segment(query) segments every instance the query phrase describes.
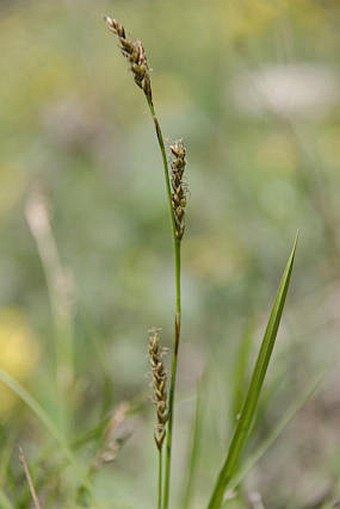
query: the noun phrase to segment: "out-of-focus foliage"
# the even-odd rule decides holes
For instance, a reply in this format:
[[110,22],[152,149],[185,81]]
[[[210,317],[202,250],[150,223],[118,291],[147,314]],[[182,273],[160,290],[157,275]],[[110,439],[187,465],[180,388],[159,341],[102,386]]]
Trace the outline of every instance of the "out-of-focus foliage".
[[[20,381],[25,381],[33,372],[38,360],[38,351],[37,344],[32,337],[32,333],[27,323],[25,323],[25,319],[17,309],[2,309],[0,316],[0,348],[1,352],[0,369],[5,370]],[[0,412],[3,417],[8,414],[15,404],[15,396],[7,389],[1,387],[0,391],[1,407]]]
[[[182,135],[188,148],[188,185],[190,190],[186,234],[183,247],[184,327],[176,429],[179,460],[173,477],[180,496],[197,377],[206,368],[203,427],[196,478],[197,508],[206,504],[229,437],[234,355],[248,321],[255,320],[253,339],[257,345],[263,318],[297,229],[301,231],[293,288],[254,442],[254,446],[267,436],[288,404],[317,371],[332,365],[340,353],[338,342],[340,289],[340,227],[339,2],[335,0],[171,0],[105,0],[19,1],[0,2],[0,307],[0,365],[27,384],[52,417],[58,415],[54,376],[56,328],[41,258],[25,217],[26,203],[36,186],[42,189],[50,210],[51,226],[62,264],[73,276],[72,311],[76,379],[70,393],[72,439],[78,440],[95,428],[99,437],[111,410],[123,400],[133,400],[132,436],[111,466],[100,467],[94,478],[95,489],[104,500],[113,498],[142,509],[153,504],[155,461],[152,439],[152,412],[147,401],[147,329],[152,326],[162,327],[164,339],[170,346],[174,300],[171,245],[160,158],[143,97],[135,86],[111,34],[107,32],[103,19],[106,13],[119,19],[133,37],[142,39],[151,65],[156,107],[169,143]],[[335,494],[340,467],[338,428],[339,420],[338,375],[332,371],[316,402],[310,404],[250,476],[246,489],[260,491],[267,507],[308,507],[327,490]],[[27,443],[41,493],[46,493],[46,507],[57,507],[71,492],[66,471],[60,473],[63,490],[51,481],[44,484],[44,463],[52,471],[61,461],[57,451],[47,453],[49,439],[27,411],[14,405],[10,416],[1,409],[3,446],[12,432],[17,440]],[[7,486],[16,507],[28,507],[25,489],[16,485],[20,472],[14,452],[9,463],[2,459],[0,483]],[[80,449],[81,458],[91,466],[101,445],[95,440]],[[17,319],[4,323],[8,307],[27,320],[28,336]],[[5,349],[19,354],[10,364]]]

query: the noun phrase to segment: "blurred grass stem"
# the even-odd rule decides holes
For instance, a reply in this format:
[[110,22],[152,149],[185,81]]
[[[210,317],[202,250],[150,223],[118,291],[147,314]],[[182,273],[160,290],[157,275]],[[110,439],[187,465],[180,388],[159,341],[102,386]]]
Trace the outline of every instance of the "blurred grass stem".
[[31,474],[22,447],[19,447],[19,460],[23,467],[25,475],[33,502],[35,509],[42,509],[39,499],[36,492]]
[[36,242],[38,252],[46,279],[53,322],[55,339],[54,343],[55,353],[56,385],[61,428],[65,431],[69,428],[70,421],[70,392],[74,379],[73,336],[72,309],[73,286],[72,275],[62,264],[50,220],[47,199],[40,189],[33,191],[26,206],[26,216],[29,227]]

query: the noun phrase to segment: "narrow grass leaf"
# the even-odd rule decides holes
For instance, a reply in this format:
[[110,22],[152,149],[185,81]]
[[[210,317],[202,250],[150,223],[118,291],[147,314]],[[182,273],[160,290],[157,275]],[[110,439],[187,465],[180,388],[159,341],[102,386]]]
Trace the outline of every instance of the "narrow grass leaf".
[[320,386],[324,378],[326,373],[322,373],[314,379],[307,389],[290,405],[288,409],[267,438],[263,441],[251,456],[247,460],[242,468],[235,476],[229,485],[231,491],[237,488],[240,483],[244,480],[247,475],[254,467],[257,463],[266,453],[297,414],[312,397]]
[[265,377],[271,357],[277,334],[289,286],[295,255],[297,242],[296,238],[279,286],[257,359],[243,407],[240,414],[231,442],[226,459],[220,472],[211,497],[209,502],[208,509],[220,509],[223,502],[224,493],[229,486],[236,472],[241,454],[249,436],[250,431]]
[[243,333],[235,356],[233,376],[232,378],[233,382],[232,399],[232,417],[235,419],[241,410],[245,395],[248,379],[247,375],[251,353],[252,341],[252,337],[254,330],[255,321],[252,318],[248,323]]
[[68,446],[62,434],[42,407],[19,383],[6,372],[0,369],[0,381],[10,389],[27,405],[53,437],[59,445],[61,449],[72,466],[80,482],[92,497],[92,491],[87,477],[83,472],[70,448]]

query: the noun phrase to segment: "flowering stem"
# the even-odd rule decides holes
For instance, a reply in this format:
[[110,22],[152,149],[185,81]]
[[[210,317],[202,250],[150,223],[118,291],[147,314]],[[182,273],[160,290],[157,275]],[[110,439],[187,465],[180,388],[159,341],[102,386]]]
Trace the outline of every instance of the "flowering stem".
[[[163,134],[153,104],[150,74],[146,56],[141,41],[133,41],[127,37],[124,27],[111,17],[106,17],[105,21],[110,31],[118,37],[122,54],[128,60],[136,85],[143,90],[152,117],[161,154],[163,165],[168,206],[170,217],[174,256],[176,293],[175,332],[169,395],[166,452],[163,502],[163,509],[168,509],[169,502],[170,484],[171,457],[173,426],[174,403],[178,353],[180,338],[181,316],[181,240],[184,230],[183,218],[185,205],[185,198],[181,183],[181,179],[185,164],[185,150],[181,144],[173,146],[171,150],[177,161],[170,166],[173,171],[171,182]],[[157,506],[161,509],[162,481],[162,456],[160,450],[159,465],[159,478],[158,487],[159,501]],[[172,193],[171,183],[174,189],[174,193]]]
[[166,152],[164,140],[162,132],[155,110],[152,100],[147,97],[147,100],[149,108],[154,124],[158,142],[160,148],[162,159],[165,179],[167,198],[171,224],[172,234],[174,245],[174,249],[176,250],[175,243],[176,245],[176,228],[173,210],[172,203],[172,197],[169,170]]
[[169,415],[167,429],[166,447],[165,470],[164,490],[163,499],[163,509],[168,509],[169,503],[172,447],[174,407],[176,380],[177,375],[178,353],[180,340],[181,318],[181,242],[177,237],[175,220],[172,202],[172,196],[168,163],[166,153],[164,140],[160,125],[158,120],[152,100],[147,97],[148,106],[154,122],[158,142],[162,157],[165,179],[168,205],[170,214],[171,226],[174,250],[176,297],[175,330],[174,345],[172,358],[171,376],[169,394]]

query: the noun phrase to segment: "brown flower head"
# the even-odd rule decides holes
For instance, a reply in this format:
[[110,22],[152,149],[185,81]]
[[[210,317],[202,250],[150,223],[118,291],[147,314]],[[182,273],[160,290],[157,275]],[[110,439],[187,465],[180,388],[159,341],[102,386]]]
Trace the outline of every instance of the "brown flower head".
[[161,450],[164,440],[166,434],[166,430],[165,426],[168,419],[167,396],[167,375],[162,358],[165,350],[160,347],[160,335],[158,329],[151,329],[149,332],[149,358],[151,369],[152,380],[154,392],[153,401],[156,407],[157,417],[157,422],[154,435],[155,441],[158,449]]
[[126,32],[123,26],[114,19],[107,16],[105,19],[107,25],[110,31],[114,33],[118,38],[121,51],[125,58],[129,61],[131,70],[134,76],[134,81],[143,91],[148,101],[152,103],[152,95],[150,73],[144,49],[140,40],[133,41],[126,36]]
[[172,203],[175,222],[176,232],[177,239],[180,241],[183,236],[185,228],[185,209],[187,201],[186,198],[187,192],[183,176],[186,164],[186,150],[182,140],[177,140],[170,148],[173,158],[171,164],[171,174],[172,196]]

